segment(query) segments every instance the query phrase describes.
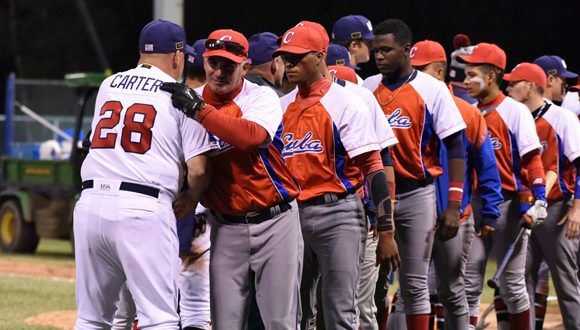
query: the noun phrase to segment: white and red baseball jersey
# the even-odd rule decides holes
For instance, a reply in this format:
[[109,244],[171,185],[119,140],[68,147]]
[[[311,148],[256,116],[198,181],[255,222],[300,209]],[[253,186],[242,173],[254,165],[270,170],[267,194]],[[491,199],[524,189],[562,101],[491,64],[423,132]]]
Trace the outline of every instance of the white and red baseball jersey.
[[385,148],[390,147],[398,143],[398,141],[393,131],[388,122],[387,118],[380,107],[372,92],[361,86],[348,81],[344,81],[344,87],[359,96],[369,110],[369,117],[374,128],[375,133],[380,146],[381,150]]
[[558,176],[558,180],[547,196],[547,200],[556,200],[567,199],[574,193],[575,179],[575,169],[572,163],[576,158],[580,157],[580,123],[576,118],[573,113],[552,103],[546,103],[544,107],[533,113],[535,118],[536,130],[542,146],[542,161],[545,171],[554,171]]
[[372,91],[400,143],[392,147],[393,164],[397,177],[416,180],[421,180],[431,177],[438,177],[443,173],[439,161],[439,153],[438,146],[441,140],[466,128],[466,126],[456,105],[445,84],[429,75],[415,70],[408,79],[408,81],[400,81],[391,86],[385,85],[382,81],[382,75],[368,77],[363,86]]
[[534,120],[527,107],[500,92],[496,98],[487,104],[477,104],[477,107],[482,111],[487,125],[497,162],[503,189],[510,191],[519,191],[523,189],[521,179],[522,175],[521,166],[521,158],[526,154],[533,150],[541,148],[535,128]]
[[280,99],[284,111],[283,122],[283,134],[284,148],[282,154],[288,167],[300,185],[302,192],[298,200],[305,201],[329,193],[355,192],[362,184],[361,170],[348,160],[367,152],[376,151],[380,149],[365,105],[360,98],[353,93],[328,79],[324,78],[310,87],[316,90],[315,95],[304,99],[300,98],[296,89]]
[[142,64],[136,68],[116,74],[104,80],[97,95],[91,133],[91,149],[82,166],[81,173],[82,180],[101,179],[118,180],[145,184],[165,189],[175,196],[180,189],[184,175],[185,161],[210,150],[219,148],[217,143],[199,123],[186,117],[183,113],[172,106],[169,93],[163,92],[159,88],[163,82],[176,82],[174,79],[155,66]]
[[580,105],[579,92],[577,91],[568,91],[564,96],[561,107],[568,110],[572,111],[580,120]]
[[[208,208],[224,214],[242,214],[259,211],[283,201],[290,201],[298,196],[300,190],[294,181],[291,173],[285,165],[281,155],[283,146],[281,135],[281,128],[282,112],[277,94],[268,87],[255,84],[245,79],[241,91],[229,102],[216,108],[221,112],[228,115],[249,120],[258,124],[268,132],[271,141],[254,152],[247,152],[234,148],[224,141],[218,140],[220,147],[219,154],[212,158],[212,164],[214,175],[211,183],[202,200],[203,205]],[[210,88],[205,85],[195,89],[198,94],[203,95],[204,88]]]

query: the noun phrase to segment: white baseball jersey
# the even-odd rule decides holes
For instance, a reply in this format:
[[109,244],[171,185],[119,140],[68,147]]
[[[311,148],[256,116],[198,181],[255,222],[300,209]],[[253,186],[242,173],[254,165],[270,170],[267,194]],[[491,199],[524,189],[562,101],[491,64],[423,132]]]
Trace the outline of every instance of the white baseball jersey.
[[580,106],[579,93],[576,91],[570,91],[565,94],[563,100],[562,105],[561,107],[569,110],[576,114],[579,118],[580,116]]
[[116,74],[104,80],[97,95],[91,133],[91,149],[82,166],[81,173],[82,180],[101,179],[118,180],[144,184],[162,188],[174,195],[179,191],[184,175],[185,162],[191,158],[218,147],[214,139],[199,123],[186,117],[183,113],[172,106],[169,93],[164,92],[159,89],[163,82],[176,82],[173,78],[154,66],[142,63],[136,68]]

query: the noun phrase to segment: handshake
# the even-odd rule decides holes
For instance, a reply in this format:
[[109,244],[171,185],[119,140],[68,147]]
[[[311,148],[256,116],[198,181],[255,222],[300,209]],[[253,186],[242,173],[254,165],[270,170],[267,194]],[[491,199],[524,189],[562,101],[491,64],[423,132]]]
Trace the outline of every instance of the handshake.
[[192,119],[196,119],[197,114],[205,107],[205,103],[194,90],[181,83],[165,82],[161,85],[160,89],[171,94],[171,98],[173,106],[183,112],[187,116]]
[[533,229],[541,225],[547,217],[547,202],[543,200],[536,200],[532,206],[527,210],[523,216],[523,219],[525,223],[524,225],[532,229]]

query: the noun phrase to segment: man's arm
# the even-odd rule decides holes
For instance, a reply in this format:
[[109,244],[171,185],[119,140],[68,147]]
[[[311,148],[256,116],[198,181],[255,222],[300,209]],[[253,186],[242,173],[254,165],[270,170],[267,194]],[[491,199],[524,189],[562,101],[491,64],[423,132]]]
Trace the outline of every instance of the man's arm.
[[207,188],[211,180],[211,175],[209,172],[210,167],[208,167],[208,158],[204,153],[193,157],[187,160],[187,180],[189,189],[180,195],[173,204],[174,211],[177,219],[182,219],[194,212],[200,200],[203,193]]
[[526,170],[528,183],[531,187],[532,194],[534,198],[534,204],[527,210],[523,216],[524,221],[532,228],[534,228],[542,224],[547,216],[546,189],[546,181],[544,169],[541,159],[539,149],[535,149],[522,156],[522,168]]
[[557,225],[561,225],[568,222],[567,227],[566,234],[567,238],[572,239],[580,236],[580,157],[575,159],[574,164],[576,168],[575,189],[574,193],[574,197],[571,208],[567,214]]
[[464,134],[464,129],[443,139],[447,150],[448,158],[449,180],[449,194],[447,207],[444,213],[444,218],[437,230],[437,235],[440,240],[446,241],[456,236],[459,227],[461,207],[465,174],[465,157]]
[[394,239],[394,225],[392,217],[392,210],[391,195],[387,178],[384,169],[383,159],[391,157],[389,156],[381,157],[379,151],[372,151],[357,156],[353,159],[361,170],[367,182],[372,200],[376,207],[377,213],[377,229],[379,233],[379,240],[377,250],[377,264],[388,262],[393,270],[400,266],[400,258],[397,245]]

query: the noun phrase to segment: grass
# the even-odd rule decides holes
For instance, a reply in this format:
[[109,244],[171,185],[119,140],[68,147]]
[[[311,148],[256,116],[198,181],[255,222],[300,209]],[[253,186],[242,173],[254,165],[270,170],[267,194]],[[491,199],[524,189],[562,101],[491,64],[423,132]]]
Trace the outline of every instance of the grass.
[[20,276],[8,276],[0,275],[0,292],[2,292],[2,299],[0,299],[0,329],[56,329],[52,327],[27,325],[24,321],[27,318],[44,312],[75,309],[75,288],[73,282],[57,281]]
[[69,240],[47,239],[41,239],[37,250],[35,254],[8,254],[0,251],[0,259],[15,261],[20,261],[30,263],[40,263],[49,265],[66,266],[74,267],[74,257],[73,257],[71,244]]

